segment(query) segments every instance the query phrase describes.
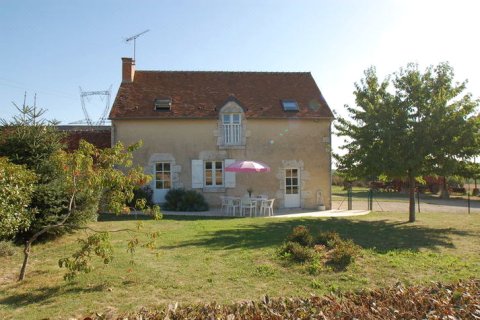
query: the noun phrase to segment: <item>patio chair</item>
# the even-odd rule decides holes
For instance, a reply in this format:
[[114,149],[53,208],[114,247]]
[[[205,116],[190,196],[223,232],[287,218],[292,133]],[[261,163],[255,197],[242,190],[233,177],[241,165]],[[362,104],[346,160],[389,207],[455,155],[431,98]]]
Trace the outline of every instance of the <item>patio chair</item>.
[[248,209],[249,216],[252,217],[256,215],[257,210],[257,206],[256,201],[254,201],[249,198],[242,198],[241,201],[240,207],[241,215],[242,215],[246,216],[246,212]]
[[260,210],[260,214],[263,215],[267,215],[268,212],[268,216],[273,216],[273,206],[275,199],[269,199],[267,200],[263,200],[261,203]]
[[227,215],[229,215],[231,211],[231,215],[234,216],[236,215],[236,210],[237,208],[240,209],[238,202],[237,201],[236,202],[234,198],[226,196],[220,196],[222,203],[221,207],[221,211]]

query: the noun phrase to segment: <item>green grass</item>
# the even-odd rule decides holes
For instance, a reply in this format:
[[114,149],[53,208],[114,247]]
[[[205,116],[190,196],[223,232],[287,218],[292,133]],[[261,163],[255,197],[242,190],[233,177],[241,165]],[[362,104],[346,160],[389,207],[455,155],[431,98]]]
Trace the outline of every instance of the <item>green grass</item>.
[[[126,251],[126,244],[132,234],[121,232],[112,234],[115,250],[115,260],[106,267],[98,264],[92,273],[81,276],[71,283],[63,282],[64,270],[57,268],[58,259],[72,253],[78,246],[77,239],[86,236],[85,230],[65,237],[54,242],[35,246],[26,281],[19,283],[15,281],[22,259],[20,247],[16,255],[0,258],[0,318],[14,319],[65,318],[112,310],[116,312],[134,311],[144,306],[150,307],[177,301],[181,303],[229,302],[250,299],[258,300],[264,294],[274,297],[319,295],[324,293],[392,285],[399,281],[406,283],[427,283],[431,281],[447,281],[478,276],[480,272],[480,216],[471,214],[418,214],[416,224],[407,224],[407,213],[373,213],[366,216],[339,219],[327,218],[286,219],[250,218],[224,219],[216,218],[173,217],[160,221],[144,220],[144,231],[160,231],[156,250],[139,248],[134,257],[135,264],[130,263],[131,257]],[[342,237],[351,239],[362,248],[361,256],[346,271],[336,272],[320,266],[315,267],[293,264],[278,257],[277,250],[293,227],[302,224],[307,226],[315,233],[328,230],[337,231]],[[95,223],[91,227],[100,230],[135,229],[136,220],[117,218]]]

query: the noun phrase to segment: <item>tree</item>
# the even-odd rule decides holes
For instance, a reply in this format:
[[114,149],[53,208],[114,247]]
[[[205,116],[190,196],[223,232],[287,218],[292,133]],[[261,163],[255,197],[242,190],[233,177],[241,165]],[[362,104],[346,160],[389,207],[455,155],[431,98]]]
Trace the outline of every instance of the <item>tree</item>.
[[28,229],[35,211],[29,207],[36,180],[35,174],[24,167],[19,165],[13,164],[6,158],[0,156],[0,240],[14,237],[20,231]]
[[455,83],[453,70],[448,63],[442,63],[435,67],[430,66],[422,74],[417,65],[411,64],[380,82],[376,74],[375,67],[365,70],[365,78],[355,85],[355,97],[356,107],[347,107],[351,119],[339,117],[335,127],[339,135],[347,137],[346,143],[342,148],[347,154],[337,157],[339,170],[353,178],[363,178],[383,175],[392,178],[405,178],[409,185],[409,222],[415,222],[415,202],[414,195],[416,178],[427,174],[450,175],[457,171],[459,161],[463,158],[472,156],[478,152],[479,132],[480,127],[478,119],[474,114],[479,101],[473,100],[470,94],[463,94],[467,82]]
[[45,109],[24,105],[20,107],[14,104],[19,113],[11,121],[1,120],[0,133],[0,156],[6,157],[13,163],[25,166],[35,174],[37,178],[29,206],[35,213],[31,218],[28,230],[22,230],[16,235],[18,240],[28,237],[39,230],[45,225],[50,224],[65,214],[68,207],[68,196],[62,187],[62,170],[53,157],[56,152],[64,147],[62,140],[65,135],[56,129],[57,121],[44,119]]
[[[105,208],[115,213],[121,213],[125,207],[125,203],[133,198],[133,189],[148,182],[150,177],[144,174],[141,167],[132,167],[132,152],[140,147],[140,143],[125,148],[120,142],[111,148],[101,150],[84,141],[80,141],[79,149],[71,153],[60,150],[55,153],[56,163],[60,165],[63,171],[63,187],[68,195],[68,210],[60,219],[44,226],[25,241],[24,259],[20,273],[19,280],[24,280],[31,251],[32,245],[41,235],[53,229],[69,228],[68,221],[79,217],[84,221],[85,209],[76,207],[77,201],[87,199],[96,213],[102,201]],[[85,243],[101,245],[108,247],[105,243],[108,237],[104,235],[87,238]],[[71,263],[66,266],[72,269],[78,268],[79,264]],[[85,266],[85,260],[77,261]],[[109,261],[106,252],[103,257]],[[91,246],[87,246],[85,250],[91,250]],[[67,259],[64,263],[71,261]]]

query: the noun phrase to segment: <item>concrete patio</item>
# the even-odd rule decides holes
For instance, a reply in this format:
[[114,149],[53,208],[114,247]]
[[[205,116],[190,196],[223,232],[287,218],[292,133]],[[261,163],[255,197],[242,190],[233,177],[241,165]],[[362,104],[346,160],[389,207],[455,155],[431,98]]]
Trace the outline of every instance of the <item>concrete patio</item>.
[[[365,215],[371,212],[367,210],[332,210],[320,211],[300,209],[278,209],[274,211],[274,216],[268,217],[269,218],[288,218],[311,217],[339,217],[356,216]],[[197,212],[188,212],[166,211],[162,210],[163,215],[201,216],[214,217],[232,217],[231,215],[227,215],[218,208],[213,208],[209,211]],[[241,217],[237,215],[234,217]]]

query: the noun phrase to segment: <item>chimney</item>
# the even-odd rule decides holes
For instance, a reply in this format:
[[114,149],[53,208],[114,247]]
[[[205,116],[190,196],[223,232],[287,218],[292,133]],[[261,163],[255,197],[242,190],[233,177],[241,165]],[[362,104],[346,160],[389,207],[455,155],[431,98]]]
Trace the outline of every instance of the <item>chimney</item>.
[[122,83],[129,83],[133,82],[134,78],[135,70],[135,63],[133,59],[124,57],[122,59]]

